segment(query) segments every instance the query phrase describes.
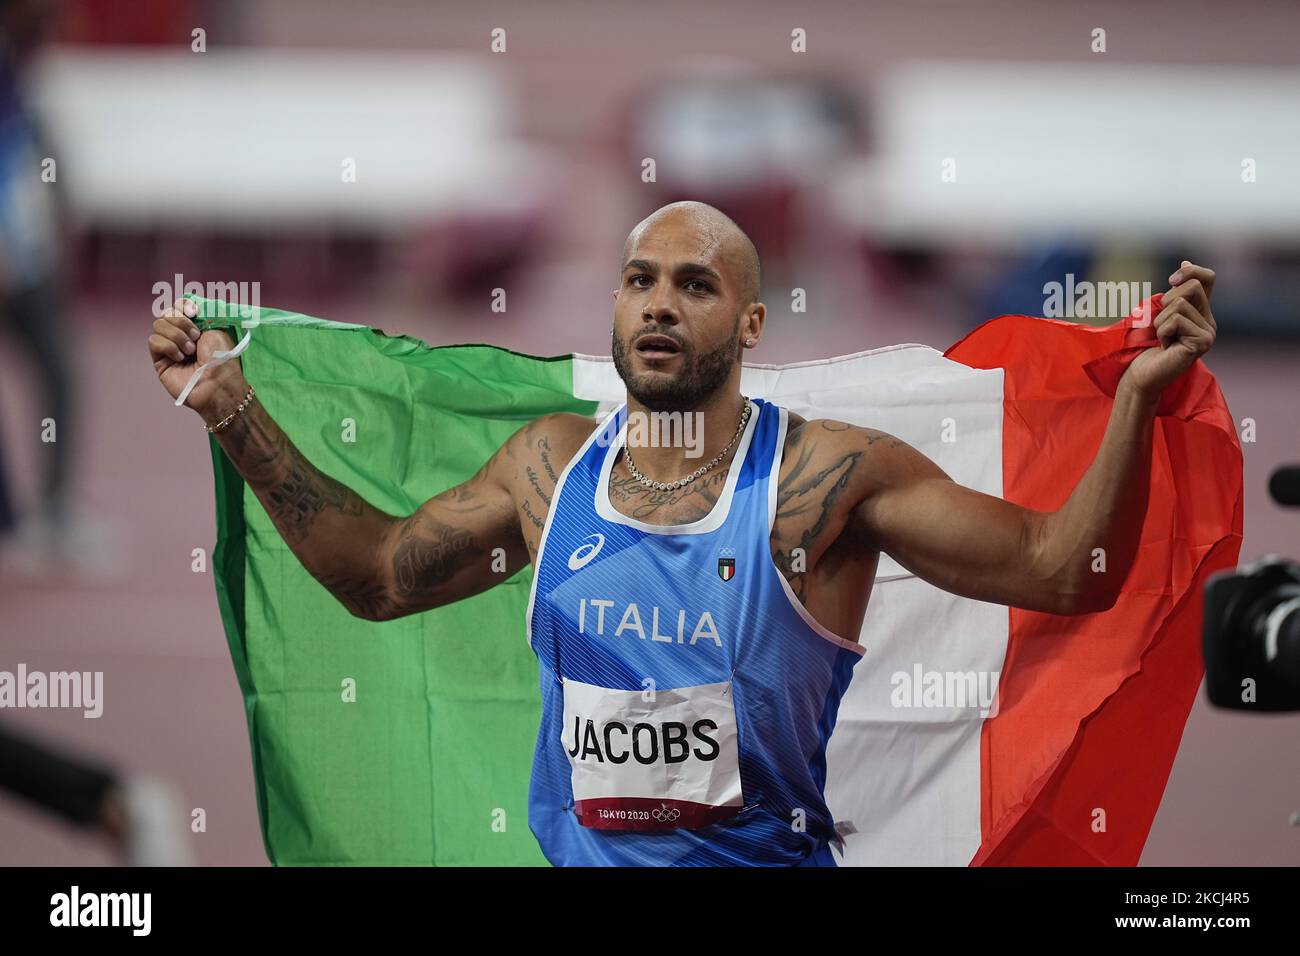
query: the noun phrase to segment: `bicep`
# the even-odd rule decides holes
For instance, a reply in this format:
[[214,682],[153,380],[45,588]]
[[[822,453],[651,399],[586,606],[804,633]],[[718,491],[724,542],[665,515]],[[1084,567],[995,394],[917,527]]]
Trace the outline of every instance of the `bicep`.
[[901,442],[889,452],[878,482],[854,513],[858,529],[879,549],[922,579],[949,592],[974,599],[1041,610],[1057,610],[1056,597],[1036,561],[1044,514],[956,483],[930,459]]
[[515,458],[513,437],[469,479],[427,500],[409,516],[392,524],[380,554],[382,572],[395,617],[416,613],[472,596],[508,579],[529,560],[520,530],[511,484]]

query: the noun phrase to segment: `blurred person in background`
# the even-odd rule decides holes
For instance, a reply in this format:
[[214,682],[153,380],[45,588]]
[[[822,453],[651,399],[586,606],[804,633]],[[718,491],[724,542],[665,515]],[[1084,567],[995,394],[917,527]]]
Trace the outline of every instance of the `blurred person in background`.
[[[10,487],[0,445],[0,538],[7,567],[38,574],[68,566],[84,572],[103,562],[107,549],[101,524],[75,512],[70,501],[71,447],[76,419],[60,275],[61,228],[57,186],[42,179],[43,160],[53,156],[26,104],[23,71],[52,24],[54,8],[50,0],[0,0],[0,325],[11,331],[34,366],[45,396],[37,415],[56,422],[56,440],[43,445],[43,478],[38,505],[20,519]],[[0,790],[15,794],[69,824],[106,839],[127,865],[184,865],[190,861],[178,795],[170,785],[148,777],[125,773],[20,734],[6,724],[0,724]]]
[[[26,514],[20,514],[14,498],[0,440],[0,548],[8,568],[39,574],[66,567],[85,572],[103,566],[108,549],[103,524],[75,510],[71,500],[72,455],[78,423],[66,321],[61,292],[61,215],[56,167],[44,162],[55,157],[28,105],[24,85],[26,68],[53,24],[55,8],[51,0],[0,0],[0,323],[19,345],[19,353],[32,362],[43,400],[37,407],[37,424],[48,418],[55,422],[54,441],[42,442],[39,499]],[[35,426],[20,433],[24,438],[38,434]],[[54,179],[47,180],[46,168],[52,169]]]
[[189,866],[193,860],[186,841],[183,809],[177,791],[164,781],[141,775],[129,775],[15,733],[0,722],[0,791],[9,791],[73,827],[108,842],[118,859],[126,866]]

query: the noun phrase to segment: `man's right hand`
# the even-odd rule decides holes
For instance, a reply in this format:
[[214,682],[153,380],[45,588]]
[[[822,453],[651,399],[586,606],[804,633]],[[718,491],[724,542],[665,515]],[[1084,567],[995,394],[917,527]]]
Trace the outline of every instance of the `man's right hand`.
[[[200,331],[190,317],[198,311],[192,300],[181,298],[154,323],[148,341],[150,357],[160,380],[173,400],[181,393],[197,365],[209,361],[215,352],[233,348],[233,342],[228,334],[219,330]],[[239,360],[235,359],[205,372],[184,403],[194,409],[210,424],[234,408],[247,389]]]

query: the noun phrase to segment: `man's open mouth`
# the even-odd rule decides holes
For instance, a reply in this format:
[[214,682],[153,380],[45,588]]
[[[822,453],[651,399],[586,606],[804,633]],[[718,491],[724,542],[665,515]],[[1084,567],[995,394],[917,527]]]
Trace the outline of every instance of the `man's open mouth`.
[[666,358],[679,353],[682,349],[675,340],[663,335],[655,334],[644,336],[636,340],[635,351],[640,355],[647,358]]

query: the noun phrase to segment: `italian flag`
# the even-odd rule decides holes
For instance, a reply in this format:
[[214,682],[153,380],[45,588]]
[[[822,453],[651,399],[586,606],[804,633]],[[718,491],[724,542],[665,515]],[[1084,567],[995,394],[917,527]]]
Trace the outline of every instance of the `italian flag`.
[[[860,639],[867,652],[854,673],[829,745],[826,794],[844,837],[844,865],[1135,865],[1141,854],[1201,678],[1201,589],[1212,572],[1236,566],[1242,533],[1242,459],[1235,427],[1213,376],[1199,360],[1164,395],[1154,432],[1150,501],[1138,556],[1116,605],[1106,612],[1066,618],[965,599],[932,587],[883,555]],[[261,825],[268,858],[277,865],[546,865],[527,823],[528,780],[540,717],[537,665],[524,634],[531,568],[478,596],[422,614],[379,624],[351,616],[301,565],[213,439],[217,529],[214,572],[218,604],[245,704]],[[598,419],[624,400],[624,388],[607,356],[534,357],[486,345],[431,347],[416,339],[271,309],[235,307],[197,297],[200,328],[227,328],[244,345],[242,364],[262,403],[311,462],[385,511],[403,515],[472,474],[520,426],[543,414],[572,411]],[[1040,511],[1059,508],[1089,465],[1104,432],[1117,380],[1132,357],[1156,343],[1148,318],[1160,310],[1157,298],[1110,327],[1091,327],[1026,316],[1002,316],[985,323],[943,352],[911,343],[795,365],[746,365],[741,391],[784,405],[806,418],[826,417],[885,430],[912,444],[962,484]]]

